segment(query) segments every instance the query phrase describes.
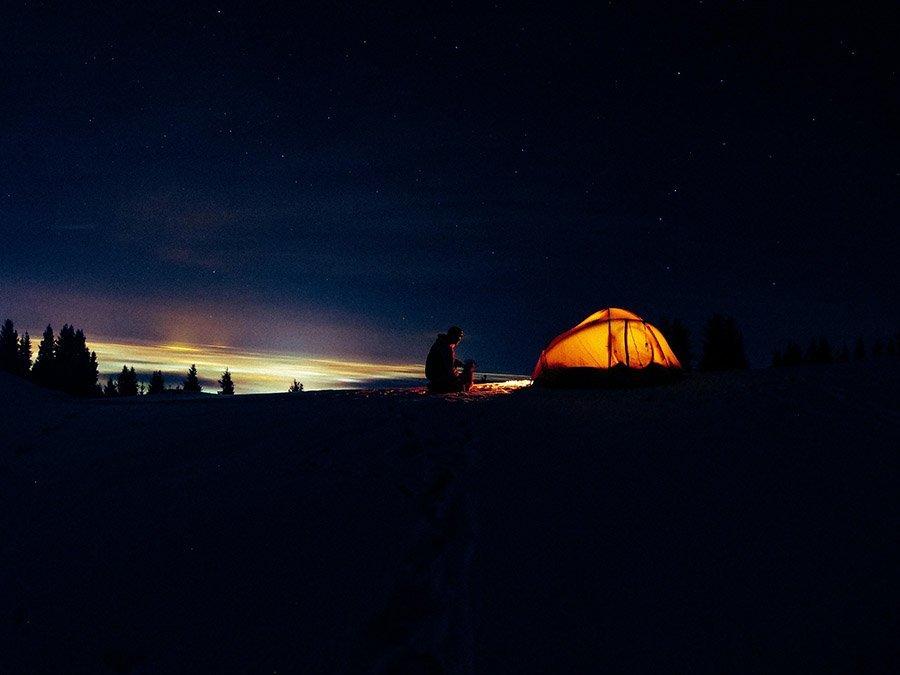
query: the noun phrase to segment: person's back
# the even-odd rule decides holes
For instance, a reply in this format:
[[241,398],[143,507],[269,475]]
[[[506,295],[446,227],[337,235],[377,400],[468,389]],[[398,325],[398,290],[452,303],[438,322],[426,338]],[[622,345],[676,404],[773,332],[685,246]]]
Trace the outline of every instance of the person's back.
[[456,367],[465,365],[457,360],[455,354],[455,348],[463,336],[463,330],[453,325],[446,333],[438,335],[427,356],[425,367],[425,373],[428,380],[429,390],[437,392],[455,392],[467,389],[466,383],[471,380],[474,363],[466,368],[465,378],[460,378]]
[[442,333],[438,335],[429,352],[426,360],[425,369],[426,378],[430,381],[445,379],[451,376],[455,375],[454,367],[455,361],[455,345],[450,343],[446,334]]

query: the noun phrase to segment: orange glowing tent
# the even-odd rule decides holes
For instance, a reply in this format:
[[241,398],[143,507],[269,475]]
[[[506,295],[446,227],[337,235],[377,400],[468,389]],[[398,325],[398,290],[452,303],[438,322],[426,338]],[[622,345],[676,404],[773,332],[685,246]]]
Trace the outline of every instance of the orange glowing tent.
[[681,365],[659,330],[633,313],[619,308],[607,308],[593,314],[577,325],[553,339],[542,352],[532,375],[535,384],[573,386],[652,379],[682,371]]

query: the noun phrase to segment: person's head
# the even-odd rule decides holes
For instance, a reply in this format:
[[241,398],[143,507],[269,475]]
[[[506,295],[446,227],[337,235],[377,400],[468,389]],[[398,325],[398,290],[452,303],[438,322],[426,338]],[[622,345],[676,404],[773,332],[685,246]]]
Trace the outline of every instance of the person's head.
[[448,340],[451,344],[455,344],[459,342],[463,336],[463,330],[457,326],[452,326],[448,329],[447,334]]

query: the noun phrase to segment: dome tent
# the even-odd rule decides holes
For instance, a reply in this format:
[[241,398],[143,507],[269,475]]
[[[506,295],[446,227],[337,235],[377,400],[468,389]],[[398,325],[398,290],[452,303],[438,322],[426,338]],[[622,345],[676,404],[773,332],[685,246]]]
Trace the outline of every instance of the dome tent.
[[535,384],[570,386],[616,383],[626,384],[634,382],[657,380],[681,371],[681,365],[660,331],[633,313],[620,308],[607,308],[593,314],[577,325],[553,339],[542,352],[532,375]]

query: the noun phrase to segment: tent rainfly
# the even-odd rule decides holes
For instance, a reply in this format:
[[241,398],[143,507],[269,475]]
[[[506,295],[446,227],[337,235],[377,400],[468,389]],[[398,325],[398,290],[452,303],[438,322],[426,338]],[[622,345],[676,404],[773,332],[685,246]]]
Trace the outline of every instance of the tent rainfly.
[[664,375],[681,371],[681,365],[659,330],[633,313],[620,308],[607,308],[593,314],[577,325],[553,339],[542,352],[531,377],[536,384],[563,385],[595,384],[611,381],[631,382],[639,373],[644,380],[648,375]]

